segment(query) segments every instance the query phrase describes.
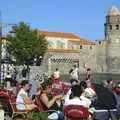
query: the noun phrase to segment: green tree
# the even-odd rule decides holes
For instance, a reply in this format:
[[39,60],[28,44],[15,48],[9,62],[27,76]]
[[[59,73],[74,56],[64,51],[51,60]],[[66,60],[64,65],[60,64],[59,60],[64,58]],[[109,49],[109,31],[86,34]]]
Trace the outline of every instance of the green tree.
[[23,22],[20,22],[19,24],[12,28],[12,34],[10,31],[6,37],[7,41],[7,51],[10,55],[15,57],[16,61],[19,64],[23,64],[28,62],[26,61],[29,61],[31,57],[34,57],[35,55],[39,56],[43,56],[47,49],[47,44],[48,46],[47,40],[46,40],[44,35],[39,35],[37,34],[37,30],[34,30],[30,28],[30,26]]
[[41,112],[43,111],[39,112],[36,112],[28,113],[25,118],[25,120],[48,120],[48,113],[46,112]]

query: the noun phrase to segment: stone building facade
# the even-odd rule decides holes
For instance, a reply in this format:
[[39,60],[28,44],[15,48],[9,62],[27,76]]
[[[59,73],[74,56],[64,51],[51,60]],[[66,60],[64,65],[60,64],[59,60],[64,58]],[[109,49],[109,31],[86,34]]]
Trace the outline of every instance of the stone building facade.
[[[52,37],[50,35],[46,35],[49,42],[50,43],[49,46],[48,52],[45,54],[42,65],[40,67],[43,71],[48,73],[51,74],[55,69],[57,66],[60,70],[62,75],[63,74],[68,74],[68,72],[70,68],[73,64],[77,64],[79,66],[81,73],[85,73],[85,72],[87,68],[91,68],[92,72],[95,73],[108,73],[119,74],[120,72],[120,26],[120,13],[116,6],[112,6],[108,13],[106,17],[106,20],[104,26],[105,26],[104,30],[105,32],[105,36],[103,40],[99,40],[95,42],[91,42],[80,38],[80,37],[74,35],[70,37],[67,33],[68,36],[64,36],[66,35],[60,36],[61,33],[57,33],[58,36]],[[56,44],[59,43],[59,46]],[[58,41],[58,42],[55,41],[59,40]],[[54,44],[51,43],[53,42]],[[51,49],[52,47],[52,51]]]
[[94,44],[94,43],[87,40],[83,39],[72,33],[56,32],[40,31],[39,35],[40,34],[44,34],[45,35],[47,40],[49,44],[48,45],[48,50],[43,59],[42,64],[40,67],[43,72],[47,72],[49,75],[53,73],[57,67],[61,72],[61,74],[67,74],[69,73],[69,69],[75,64],[78,64],[76,65],[80,66],[80,51],[90,50]]

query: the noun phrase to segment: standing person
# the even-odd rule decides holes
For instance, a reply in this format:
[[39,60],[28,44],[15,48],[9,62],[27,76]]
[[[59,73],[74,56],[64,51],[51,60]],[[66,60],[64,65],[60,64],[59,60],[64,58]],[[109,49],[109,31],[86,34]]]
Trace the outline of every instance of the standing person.
[[71,68],[70,73],[71,79],[75,79],[78,80],[79,74],[79,70],[77,66],[78,65],[74,65],[72,69]]
[[90,80],[91,78],[91,69],[89,68],[87,68],[86,75],[86,80]]
[[105,82],[107,82],[107,88],[114,93],[114,91],[116,84],[114,80],[113,79],[109,79]]
[[9,64],[9,68],[8,69],[11,75],[13,74],[14,69],[14,65],[13,64]]
[[18,72],[14,66],[12,77],[12,86],[15,86],[17,82],[17,80],[16,80]]
[[6,76],[5,79],[5,80],[7,84],[7,88],[10,88],[11,87],[12,77],[9,71],[8,71]]
[[12,77],[13,80],[17,80],[16,79],[18,72],[16,68],[14,66]]
[[60,73],[58,68],[55,69],[57,70],[53,73],[54,79],[59,79],[60,77]]
[[26,71],[26,75],[28,80],[29,80],[30,70],[29,64],[28,66],[27,64]]
[[22,71],[22,77],[24,81],[26,78],[27,72],[27,70],[24,64]]

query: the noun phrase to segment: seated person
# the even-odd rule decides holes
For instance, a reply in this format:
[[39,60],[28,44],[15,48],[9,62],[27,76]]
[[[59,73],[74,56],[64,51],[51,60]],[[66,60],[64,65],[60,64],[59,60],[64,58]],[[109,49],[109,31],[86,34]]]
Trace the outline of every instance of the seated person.
[[42,88],[41,93],[39,99],[40,97],[41,105],[43,110],[48,110],[49,111],[49,115],[52,114],[54,113],[52,112],[57,112],[59,120],[64,120],[64,116],[62,112],[60,112],[60,106],[58,104],[58,100],[60,104],[61,98],[62,100],[63,95],[58,95],[54,96],[51,94],[52,90],[51,92],[52,85],[51,81],[48,80],[46,81],[42,84]]
[[88,80],[86,81],[87,85],[87,88],[85,90],[86,97],[90,98],[91,99],[96,96],[96,94],[93,88],[92,89],[92,84],[90,80]]
[[29,87],[28,81],[24,80],[23,80],[21,84],[22,86],[22,87],[18,93],[16,101],[16,106],[18,110],[32,110],[36,108],[38,107],[33,103],[33,102],[28,96],[27,90],[28,92],[30,85]]
[[53,91],[54,95],[58,95],[62,93],[63,91],[63,84],[61,80],[59,79],[55,79],[53,80],[52,81],[52,93]]
[[78,80],[75,79],[71,79],[70,83],[71,81],[71,85],[67,93],[64,97],[65,99],[66,95],[67,97],[69,93],[69,99],[72,99],[73,98],[72,91],[71,92],[72,87],[78,84]]
[[87,80],[88,81],[82,81],[80,82],[80,86],[83,92],[83,94],[81,94],[88,98],[91,99],[95,97],[96,95],[95,91],[93,90],[91,85],[91,81]]
[[[80,85],[74,85],[71,90],[71,91],[68,92],[65,98],[65,102],[64,106],[71,105],[81,105],[85,107],[89,108],[90,104],[91,106],[91,101],[85,97],[83,96],[82,95],[82,88],[81,90]],[[72,90],[73,97],[71,100],[69,97],[71,93]]]

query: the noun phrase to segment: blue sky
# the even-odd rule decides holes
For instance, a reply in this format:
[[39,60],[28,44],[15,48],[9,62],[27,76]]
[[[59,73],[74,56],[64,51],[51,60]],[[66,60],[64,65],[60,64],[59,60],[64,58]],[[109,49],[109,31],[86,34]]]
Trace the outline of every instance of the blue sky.
[[[64,32],[71,32],[76,34],[83,38],[90,40],[94,40],[104,38],[104,30],[105,16],[106,16],[109,9],[112,5],[116,5],[120,10],[120,0],[0,0],[0,9],[2,13],[2,22],[5,23],[17,23],[20,21],[25,21],[25,22],[30,24],[32,28],[37,28],[41,30],[55,31]],[[4,29],[8,29],[5,25]]]

